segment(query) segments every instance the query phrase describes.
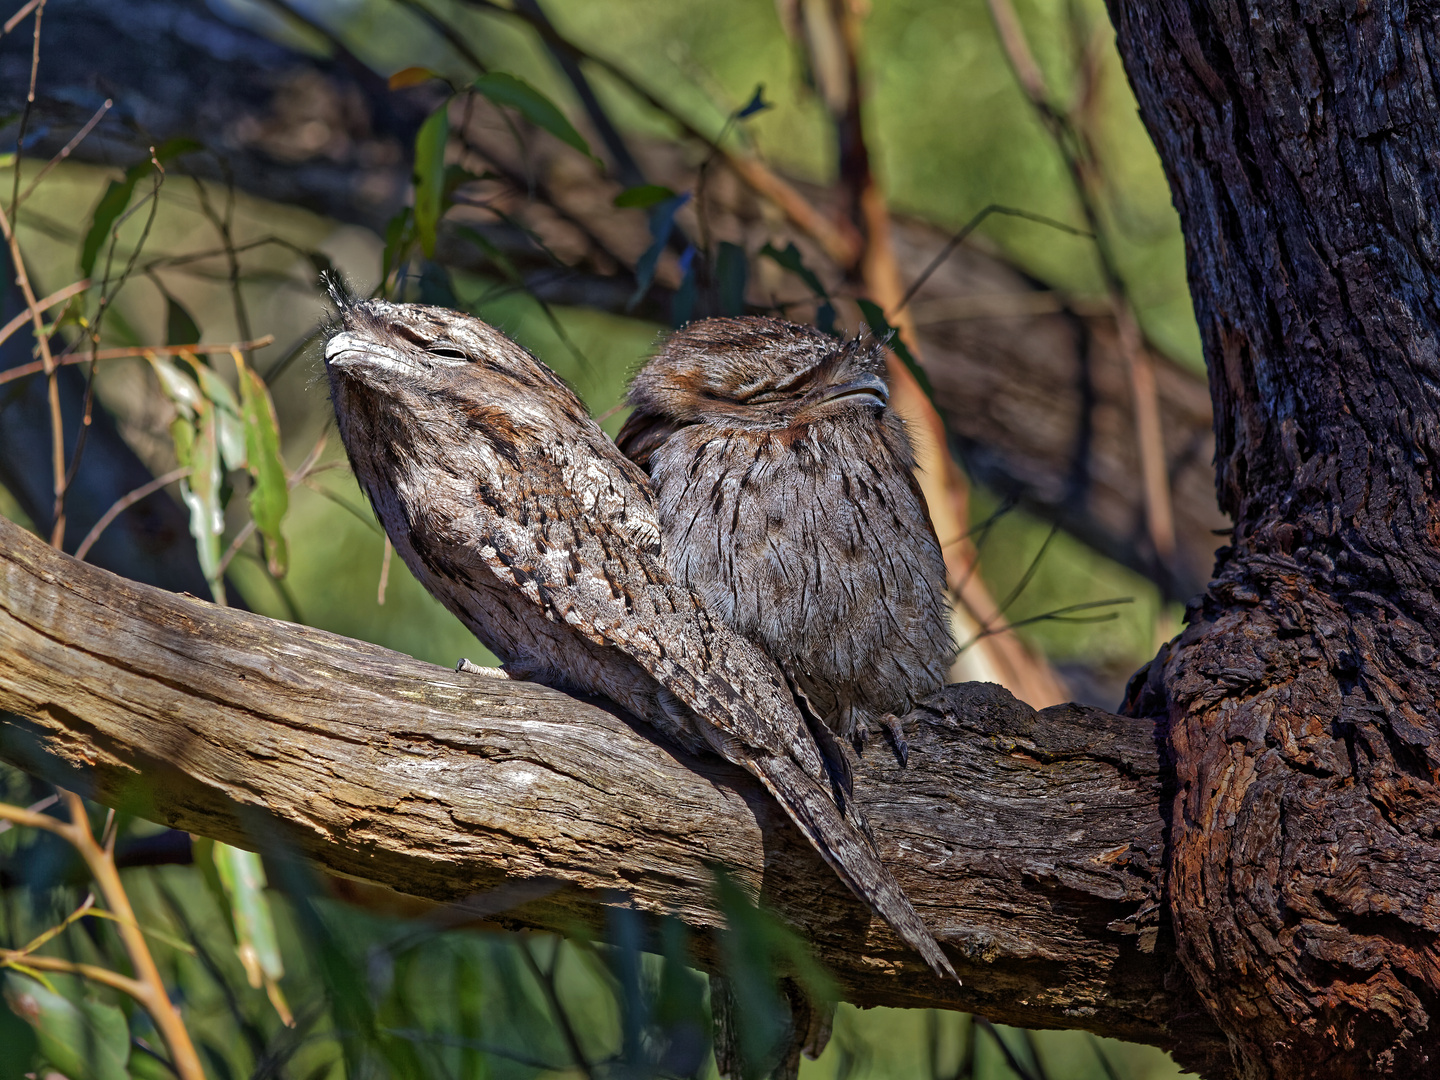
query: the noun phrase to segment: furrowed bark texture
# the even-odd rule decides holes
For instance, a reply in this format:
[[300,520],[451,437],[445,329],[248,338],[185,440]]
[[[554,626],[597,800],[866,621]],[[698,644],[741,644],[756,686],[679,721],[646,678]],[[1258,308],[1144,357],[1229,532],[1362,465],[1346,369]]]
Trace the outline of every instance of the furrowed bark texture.
[[674,913],[703,935],[723,924],[712,898],[714,864],[721,864],[802,933],[856,1003],[963,1008],[1019,1025],[1074,1027],[1163,1046],[1197,1069],[1224,1062],[1224,1042],[1177,970],[1160,894],[1163,863],[1162,770],[1151,723],[1071,705],[1035,712],[988,683],[958,685],[910,718],[911,767],[901,770],[887,754],[867,754],[854,785],[887,860],[962,972],[964,989],[940,982],[846,891],[752,779],[715,759],[689,758],[656,742],[615,712],[541,686],[439,669],[377,647],[142,586],[74,561],[0,518],[0,706],[23,717],[0,729],[0,755],[18,766],[182,829],[266,851],[288,846],[331,871],[491,916],[504,925],[560,929],[626,893],[644,911]]
[[1111,3],[1126,65],[1171,181],[1187,239],[1190,280],[1211,373],[1220,503],[1236,518],[1235,541],[1184,632],[1131,695],[1134,710],[1166,717],[1177,770],[1170,897],[1182,958],[1249,1076],[1432,1075],[1440,1042],[1440,869],[1436,645],[1440,641],[1435,470],[1440,447],[1437,286],[1440,114],[1435,77],[1440,35],[1432,8],[1396,2],[1248,5],[1179,0]]

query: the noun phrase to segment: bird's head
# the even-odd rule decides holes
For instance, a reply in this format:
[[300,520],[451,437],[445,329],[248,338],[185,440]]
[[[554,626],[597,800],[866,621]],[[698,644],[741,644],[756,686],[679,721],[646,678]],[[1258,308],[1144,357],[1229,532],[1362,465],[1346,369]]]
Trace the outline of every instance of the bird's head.
[[393,442],[456,428],[494,440],[544,439],[550,425],[569,419],[588,424],[588,414],[573,392],[559,377],[522,347],[480,319],[443,308],[376,300],[352,300],[332,285],[337,316],[324,348],[325,365],[343,435],[350,444],[348,429],[360,424],[386,430],[369,433]]
[[888,407],[889,391],[883,378],[884,356],[879,346],[855,340],[840,341],[814,328],[765,317],[705,319],[691,324],[670,337],[658,355],[637,374],[628,395],[638,417],[663,418],[672,428],[697,423],[727,428],[776,430],[826,419],[874,420]]

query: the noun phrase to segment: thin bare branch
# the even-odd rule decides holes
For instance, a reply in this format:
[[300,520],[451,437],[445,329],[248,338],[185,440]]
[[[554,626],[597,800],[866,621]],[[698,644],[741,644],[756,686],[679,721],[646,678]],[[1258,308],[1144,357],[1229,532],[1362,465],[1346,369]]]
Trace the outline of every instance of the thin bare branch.
[[83,561],[90,550],[106,529],[125,509],[171,483],[188,476],[192,470],[188,467],[182,467],[168,472],[137,488],[118,499],[95,524],[75,552],[75,558]]
[[[79,796],[62,787],[60,794],[69,811],[70,831],[66,838],[81,856],[115,920],[118,931],[136,975],[132,988],[124,989],[143,1004],[167,1044],[179,1080],[205,1080],[204,1071],[184,1023],[170,997],[122,883],[111,852],[97,842],[91,830],[87,809]],[[117,988],[122,986],[88,971],[80,973]],[[112,972],[106,972],[112,981],[125,978]],[[35,967],[38,957],[29,957],[26,962]]]
[[0,36],[11,33],[25,18],[41,4],[44,0],[27,0],[29,1],[8,18],[0,29]]
[[[42,312],[90,288],[90,281],[87,277],[51,294],[37,303]],[[31,314],[28,310],[17,315],[0,330],[0,345],[31,320]],[[32,366],[32,372],[38,372],[41,368]]]
[[[115,348],[98,350],[94,354],[67,356],[57,362],[56,367],[91,363],[95,361],[137,357],[169,355],[230,353],[235,350],[247,351],[261,348],[274,343],[274,336],[267,334],[257,339],[225,344],[211,344],[153,345]],[[15,367],[0,373],[0,385],[22,378],[41,373],[44,369],[42,363],[36,362]]]
[[60,162],[64,161],[98,124],[113,106],[113,101],[108,98],[87,122],[55,156],[39,171],[16,201],[16,209],[31,195],[38,185]]
[[55,362],[51,350],[42,312],[33,290],[10,216],[0,209],[0,229],[8,246],[16,283],[21,290],[41,355],[38,369],[44,372],[48,380],[48,400],[51,429],[51,462],[55,500],[54,521],[50,539],[56,548],[63,544],[65,521],[63,508],[66,476],[63,422]]

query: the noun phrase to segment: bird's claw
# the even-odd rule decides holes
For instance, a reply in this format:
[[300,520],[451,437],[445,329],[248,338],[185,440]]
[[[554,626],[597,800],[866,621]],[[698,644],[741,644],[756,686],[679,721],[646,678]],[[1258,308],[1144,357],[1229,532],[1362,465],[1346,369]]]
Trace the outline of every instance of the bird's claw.
[[901,720],[893,714],[887,714],[879,718],[879,723],[899,763],[904,768],[908,765],[909,746],[904,734]]

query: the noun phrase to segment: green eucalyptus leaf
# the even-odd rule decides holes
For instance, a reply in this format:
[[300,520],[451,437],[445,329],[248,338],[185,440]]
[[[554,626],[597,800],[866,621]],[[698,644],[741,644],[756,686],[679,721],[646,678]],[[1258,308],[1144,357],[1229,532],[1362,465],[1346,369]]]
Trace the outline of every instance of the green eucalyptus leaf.
[[414,182],[415,187],[414,216],[416,230],[426,257],[433,257],[438,225],[444,211],[445,166],[444,157],[449,131],[447,101],[424,121],[417,134],[415,144]]
[[241,409],[245,435],[246,465],[253,480],[249,496],[250,513],[263,539],[269,572],[276,577],[284,576],[288,568],[288,548],[281,529],[288,507],[289,494],[288,481],[280,451],[280,438],[274,405],[264,380],[236,353],[236,361],[240,385]]
[[[141,179],[151,174],[155,164],[147,160],[131,167],[120,180],[111,181],[92,214],[90,227],[81,246],[80,268],[82,277],[90,277],[111,229],[128,207],[137,185]],[[182,154],[204,148],[199,143],[189,138],[175,138],[162,143],[155,151],[155,159],[162,164]]]
[[193,423],[184,416],[179,416],[171,424],[170,431],[176,454],[178,466],[188,469],[192,465],[195,436],[195,428]]
[[654,184],[645,184],[625,189],[614,198],[613,205],[620,208],[634,208],[647,209],[673,197],[676,193],[666,186]]
[[483,252],[509,282],[523,285],[523,277],[508,256],[496,245],[472,226],[458,226],[455,230],[456,235],[468,240]]
[[218,579],[218,568],[221,555],[220,544],[224,529],[224,517],[221,502],[221,465],[215,409],[207,400],[200,411],[190,458],[191,475],[181,481],[182,498],[190,512],[191,532],[196,541],[199,562],[217,602],[223,602],[223,585]]
[[513,107],[531,122],[587,156],[593,157],[588,144],[557,106],[546,96],[529,84],[514,76],[503,72],[491,72],[479,77],[471,84],[473,89],[497,105]]
[[111,181],[92,213],[91,225],[84,238],[81,249],[80,272],[82,277],[90,277],[112,226],[129,205],[138,181],[152,169],[148,161],[128,169],[123,179]]
[[247,467],[246,436],[241,414],[241,406],[234,393],[222,377],[194,354],[185,354],[184,358],[195,373],[202,393],[215,405],[218,441],[224,467],[228,470],[237,470]]
[[407,206],[398,212],[387,223],[382,263],[382,283],[387,282],[392,272],[397,269],[413,239],[414,211]]
[[879,305],[870,300],[861,298],[856,301],[872,333],[899,357],[933,405],[935,404],[933,387],[926,373],[910,351],[898,329],[889,323]]
[[129,1080],[130,1033],[124,1013],[115,1006],[77,996],[74,1000],[25,976],[10,974],[5,977],[5,997],[12,1011],[30,1023],[34,1031],[40,1053],[47,1062],[70,1080]]
[[194,344],[200,341],[201,333],[198,325],[187,309],[166,292],[166,317],[167,337],[165,342],[169,345]]
[[281,978],[284,973],[273,916],[265,890],[267,879],[259,854],[216,842],[212,850],[212,858],[230,908],[240,958],[252,985],[258,988],[265,977],[275,980]]
[[206,396],[196,381],[179,368],[170,358],[151,352],[147,357],[160,382],[162,390],[177,407],[182,415],[188,419],[194,419],[204,404]]

